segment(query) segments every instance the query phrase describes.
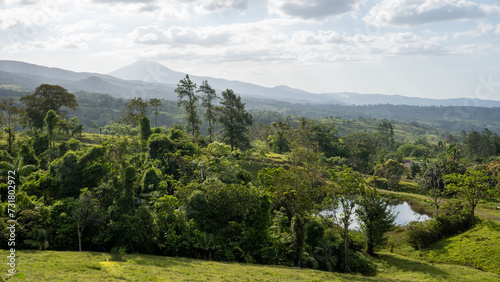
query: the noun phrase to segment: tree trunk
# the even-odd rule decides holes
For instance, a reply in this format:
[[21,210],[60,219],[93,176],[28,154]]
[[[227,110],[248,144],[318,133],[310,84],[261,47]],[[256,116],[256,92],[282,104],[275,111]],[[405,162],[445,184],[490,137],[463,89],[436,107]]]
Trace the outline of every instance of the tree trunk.
[[299,216],[295,216],[293,221],[292,224],[292,230],[294,234],[295,239],[294,246],[296,254],[296,264],[300,269],[301,265],[302,258],[302,254],[304,247],[304,242],[305,238],[304,229],[305,224],[303,220]]
[[80,224],[78,221],[77,225],[78,223],[78,238],[79,248],[79,252],[83,251],[82,250],[81,247],[81,235]]
[[476,226],[475,225],[474,210],[475,212],[475,205],[473,205],[471,209],[471,217],[472,227]]
[[374,249],[374,244],[372,242],[368,242],[367,245],[367,254],[371,256],[375,256]]
[[345,272],[348,273],[349,273],[349,259],[348,248],[349,250],[348,241],[348,227],[346,223],[344,226],[344,242],[345,260]]
[[439,205],[437,201],[437,199],[435,199],[435,206],[436,210],[435,215],[436,219],[438,216],[438,211]]

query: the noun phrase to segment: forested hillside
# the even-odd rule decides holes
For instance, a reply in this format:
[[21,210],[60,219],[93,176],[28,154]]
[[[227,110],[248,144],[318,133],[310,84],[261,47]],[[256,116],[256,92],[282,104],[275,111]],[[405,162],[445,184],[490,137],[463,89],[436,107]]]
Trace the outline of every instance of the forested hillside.
[[[57,85],[40,84],[33,93],[2,89],[0,106],[3,131],[0,155],[1,181],[0,232],[2,248],[111,252],[117,261],[127,253],[134,253],[300,267],[376,276],[377,270],[376,258],[381,249],[401,244],[417,250],[427,248],[440,240],[468,230],[478,224],[475,213],[480,206],[498,200],[500,177],[499,109],[419,107],[382,105],[366,106],[312,106],[269,101],[245,101],[230,88],[218,94],[206,80],[198,86],[186,75],[176,87],[177,101],[136,98],[125,100],[103,94],[71,93]],[[394,227],[395,214],[388,207],[390,200],[381,191],[399,191],[403,178],[412,192],[427,196],[433,218],[426,222],[413,222],[404,227]],[[349,229],[355,214],[359,217],[361,230]],[[338,216],[328,216],[325,211],[337,210]],[[13,227],[16,239],[9,241]],[[393,232],[389,241],[386,232]]]

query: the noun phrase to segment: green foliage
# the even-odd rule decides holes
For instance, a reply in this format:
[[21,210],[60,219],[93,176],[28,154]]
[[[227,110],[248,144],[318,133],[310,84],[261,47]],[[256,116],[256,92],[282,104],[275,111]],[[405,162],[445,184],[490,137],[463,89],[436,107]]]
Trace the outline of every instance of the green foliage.
[[207,146],[207,151],[212,155],[221,157],[224,156],[229,156],[229,155],[231,152],[231,148],[230,146],[223,143],[220,143],[216,141],[211,143]]
[[397,151],[402,153],[404,157],[410,157],[415,149],[416,149],[416,146],[414,144],[408,143],[406,143],[398,147]]
[[272,125],[275,129],[276,134],[274,135],[270,135],[268,139],[272,145],[271,144],[272,151],[281,154],[290,151],[290,143],[287,136],[289,128],[289,123],[281,121],[277,122],[272,123]]
[[124,247],[113,247],[110,252],[111,256],[111,261],[118,262],[123,262],[127,261],[124,257],[124,256],[126,253],[126,248]]
[[172,142],[170,138],[164,135],[156,134],[152,134],[148,141],[148,154],[150,158],[162,160],[166,154],[173,151],[175,147],[174,148],[174,143]]
[[210,143],[213,139],[213,124],[216,120],[217,116],[216,107],[214,104],[219,97],[217,95],[215,90],[210,86],[206,80],[204,80],[197,91],[197,92],[202,93],[201,99],[202,101],[202,106],[205,107],[205,119],[208,123],[207,133],[209,136]]
[[340,223],[342,230],[342,236],[344,240],[344,269],[346,273],[350,273],[348,234],[351,221],[351,217],[354,213],[354,208],[365,188],[365,183],[358,173],[354,172],[351,168],[344,167],[340,170],[335,171],[330,169],[331,179],[334,183],[332,187],[332,196],[334,203],[338,202],[341,208],[341,213],[339,217]]
[[71,136],[78,135],[81,137],[81,135],[85,127],[85,125],[81,123],[79,119],[75,116],[70,119],[69,123],[71,127]]
[[473,221],[466,214],[458,213],[459,214],[441,215],[436,218],[431,219],[425,222],[411,222],[405,227],[406,239],[414,248],[416,250],[428,247],[442,239],[449,236],[466,231],[472,226]]
[[141,140],[145,141],[149,140],[147,139],[152,135],[151,129],[150,119],[145,116],[141,118],[140,125],[140,136]]
[[159,185],[162,180],[163,180],[161,171],[156,168],[152,167],[148,169],[147,169],[144,174],[142,178],[141,184],[144,193],[150,193],[150,192],[159,190]]
[[482,159],[485,159],[491,156],[500,155],[500,136],[497,134],[492,132],[486,128],[481,132],[473,130],[467,134],[464,130],[462,133],[463,137],[464,150],[465,154],[471,157]]
[[77,151],[80,150],[81,146],[82,146],[80,141],[73,138],[72,138],[66,142],[69,150],[73,151]]
[[34,150],[36,155],[39,156],[44,152],[49,149],[49,145],[50,143],[48,134],[42,134],[37,131],[35,131],[35,132],[32,139],[33,144],[33,148]]
[[[218,112],[223,116],[227,113],[246,116],[247,121],[232,124],[243,130],[236,134],[244,139],[234,141],[226,135],[227,128],[221,122],[220,143],[187,137],[183,126],[162,127],[151,130],[151,122],[144,116],[145,125],[135,129],[129,125],[112,123],[107,127],[113,134],[97,147],[97,136],[86,134],[79,140],[69,139],[68,133],[48,136],[35,131],[20,135],[18,158],[32,165],[20,165],[16,206],[23,215],[21,238],[27,247],[77,251],[79,243],[86,250],[121,250],[121,257],[132,257],[124,253],[146,253],[265,264],[293,265],[331,271],[347,271],[372,275],[375,271],[374,262],[380,265],[387,256],[376,246],[382,244],[384,231],[390,226],[391,216],[387,211],[387,202],[375,192],[365,188],[365,181],[356,171],[372,174],[375,162],[383,164],[375,169],[376,174],[392,159],[402,160],[406,156],[421,156],[420,164],[425,172],[434,156],[447,159],[441,162],[448,172],[461,172],[466,165],[462,161],[462,144],[452,137],[441,135],[419,123],[405,124],[395,121],[368,119],[345,120],[332,116],[316,120],[275,114],[261,115],[269,122],[251,127],[252,134],[248,134],[251,117],[238,95],[227,89]],[[469,216],[450,214],[443,208],[444,215],[418,229],[412,230],[423,243],[417,241],[417,246],[463,231],[471,220]],[[151,111],[160,122],[166,122],[161,116],[174,115],[178,121],[182,117],[169,101],[155,105],[151,99]],[[326,205],[344,207],[339,225],[318,217]],[[353,205],[358,201],[359,211],[364,233],[348,231],[349,219],[354,212]],[[113,102],[115,115],[124,104],[124,100],[88,95],[86,104],[95,96],[95,105],[102,105],[104,100]],[[391,178],[379,173],[390,180],[369,177],[373,186],[387,188]],[[326,180],[331,164],[352,165],[333,172],[331,182]],[[250,135],[261,153],[243,149],[249,144]],[[85,121],[91,128],[93,123],[105,125],[110,120],[96,117],[94,121]],[[187,121],[188,134],[206,126],[199,123],[194,127]],[[367,254],[379,253],[382,259],[372,259],[362,254],[367,245]],[[495,163],[490,166],[475,166],[475,170],[486,168],[495,176]],[[255,188],[249,171],[255,172],[260,188]],[[408,186],[414,191],[416,182],[405,181],[399,188]],[[266,139],[273,151],[287,154],[266,153]],[[46,152],[50,141],[50,149],[58,150],[59,155]],[[5,216],[6,204],[2,203],[0,215]],[[215,117],[211,116],[207,126],[212,127]],[[416,143],[403,145],[402,138]],[[1,192],[7,191],[7,185],[0,185]],[[413,177],[423,177],[414,169]],[[76,216],[79,212],[88,211],[83,217]],[[10,155],[4,154],[3,158],[14,161]],[[66,128],[75,129],[70,120]],[[95,224],[84,219],[98,219]],[[215,94],[206,82],[208,92]],[[450,191],[449,195],[458,195],[457,191]],[[181,104],[190,99],[185,95]],[[33,149],[25,144],[37,144]],[[56,158],[48,165],[49,158]]]
[[26,165],[33,165],[38,166],[39,162],[39,158],[35,155],[35,151],[27,145],[25,144],[21,144],[19,148],[19,157],[22,157],[23,159],[23,164]]
[[358,171],[366,173],[372,171],[372,167],[374,163],[374,158],[377,154],[379,147],[379,140],[375,135],[367,133],[359,132],[347,135],[343,140],[347,147],[349,154],[348,164],[352,167]]
[[149,104],[152,108],[150,111],[150,113],[153,113],[155,117],[155,127],[157,127],[157,117],[159,113],[159,108],[162,104],[161,100],[159,99],[153,98],[149,100]]
[[[484,273],[491,273],[500,274],[500,254],[498,250],[500,237],[498,235],[500,228],[497,222],[485,221],[473,228],[461,234],[440,241],[427,249],[420,251],[420,256],[429,261],[440,264],[451,264],[466,265],[468,269],[476,269]],[[468,278],[471,280],[481,280],[478,278]]]
[[[14,105],[14,98],[2,98],[0,102],[0,124],[5,125],[3,129],[7,134],[8,152],[12,152],[15,139],[15,128],[19,123],[21,119],[22,109]],[[4,118],[4,111],[6,116]]]
[[374,175],[377,176],[386,178],[388,182],[388,188],[392,190],[396,187],[404,174],[405,170],[405,167],[400,163],[394,160],[390,159],[388,161],[381,165],[376,166],[375,169]]
[[361,224],[360,224],[367,240],[367,253],[372,256],[375,255],[375,248],[385,242],[384,233],[390,230],[394,223],[396,216],[388,207],[389,203],[387,199],[380,196],[376,189],[371,187],[366,189],[366,190],[359,202],[359,207],[356,211]]
[[63,107],[74,110],[78,107],[78,103],[75,98],[75,95],[68,92],[62,86],[43,84],[36,88],[33,94],[24,96],[20,98],[20,101],[25,104],[28,117],[30,121],[30,127],[41,129],[44,124],[44,118],[49,111],[55,111],[56,114],[62,117],[65,116],[66,111],[61,109]]
[[199,118],[197,109],[198,103],[198,98],[195,94],[196,84],[191,81],[187,73],[185,78],[180,80],[175,91],[178,97],[178,102],[177,106],[184,105],[186,120],[189,126],[187,131],[191,133],[194,139],[199,132],[199,125],[201,124],[201,120]]
[[494,196],[497,192],[491,184],[495,183],[493,178],[486,174],[485,170],[476,171],[468,170],[463,174],[448,174],[443,177],[446,184],[446,190],[457,194],[466,203],[472,221],[472,225],[474,225],[474,212],[479,200],[487,197]]
[[123,109],[121,120],[121,124],[122,123],[129,125],[136,128],[139,124],[141,119],[147,115],[147,109],[148,105],[147,101],[145,101],[140,97],[138,98],[136,97],[126,103]]
[[0,150],[0,162],[4,162],[2,161],[8,162],[12,162],[13,160],[12,156],[7,152],[9,151],[4,150]]
[[53,176],[57,179],[59,188],[56,194],[56,199],[60,199],[68,197],[78,197],[80,194],[81,185],[80,176],[80,170],[78,164],[78,158],[74,152],[68,151],[63,157],[54,161],[50,166],[49,170]]
[[78,250],[77,224],[72,217],[73,212],[77,204],[76,200],[73,198],[65,198],[54,203],[51,207],[51,219],[52,227],[55,231],[53,235],[54,237],[51,244],[51,248],[53,248],[56,250]]
[[76,221],[77,225],[79,249],[80,253],[82,250],[82,243],[84,232],[88,229],[103,224],[106,215],[100,208],[98,202],[89,191],[84,191],[80,196],[76,202],[76,205],[72,213],[72,218]]
[[218,109],[219,116],[218,121],[222,126],[221,132],[222,140],[231,146],[231,151],[235,148],[245,148],[249,147],[249,138],[247,134],[247,127],[252,125],[253,119],[250,113],[245,110],[245,104],[241,102],[241,98],[238,94],[237,96],[232,90],[228,89],[222,92],[222,98],[221,105]]
[[45,119],[44,120],[46,126],[49,139],[49,147],[51,151],[52,152],[53,152],[54,140],[54,130],[57,123],[59,119],[59,117],[54,110],[49,110],[46,115]]

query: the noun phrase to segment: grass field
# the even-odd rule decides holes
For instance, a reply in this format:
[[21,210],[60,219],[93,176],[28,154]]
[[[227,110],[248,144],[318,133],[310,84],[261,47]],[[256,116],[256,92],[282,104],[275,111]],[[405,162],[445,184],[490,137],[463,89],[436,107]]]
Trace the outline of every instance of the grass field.
[[[327,280],[340,281],[363,281],[365,277],[359,276],[334,273],[304,269],[274,266],[249,265],[236,263],[227,263],[180,258],[154,256],[133,254],[123,256],[127,260],[123,262],[108,261],[111,257],[108,253],[85,252],[25,251],[18,251],[18,269],[24,273],[27,281],[114,281],[118,280],[133,281],[260,281],[323,281]],[[7,273],[6,265],[2,263],[2,276]],[[5,258],[8,253],[2,250],[0,256]],[[19,280],[15,278],[9,281]]]
[[[358,275],[353,275],[287,267],[255,265],[236,263],[228,263],[179,258],[133,254],[123,256],[127,260],[123,262],[110,261],[111,256],[107,253],[85,252],[25,251],[17,251],[17,268],[25,275],[26,281],[115,281],[119,280],[130,281],[437,281],[498,281],[500,276],[489,272],[485,272],[465,266],[433,263],[411,257],[383,252],[375,262],[378,268],[378,274],[374,277],[365,277]],[[7,274],[7,266],[2,264],[2,278]],[[2,249],[0,256],[5,258],[8,253]],[[8,281],[22,281],[14,278]]]
[[[392,254],[389,249],[382,249],[374,260],[377,267],[377,275],[373,277],[360,276],[289,267],[220,262],[180,258],[133,254],[124,255],[125,261],[111,261],[111,255],[107,253],[90,252],[16,251],[18,270],[24,274],[27,281],[200,281],[500,281],[500,223],[483,220],[474,228],[464,233],[441,241],[427,249],[416,251],[400,238]],[[0,270],[3,279],[7,276],[8,266],[2,262]],[[9,252],[0,249],[0,257],[5,259]],[[401,236],[405,234],[395,231],[390,237]],[[8,281],[21,281],[17,277]]]
[[481,270],[490,272],[500,274],[500,224],[492,221],[482,220],[477,226],[466,232],[440,241],[429,248],[417,251],[408,246],[403,246],[394,252],[414,258],[418,258],[430,262],[452,264],[467,266]]

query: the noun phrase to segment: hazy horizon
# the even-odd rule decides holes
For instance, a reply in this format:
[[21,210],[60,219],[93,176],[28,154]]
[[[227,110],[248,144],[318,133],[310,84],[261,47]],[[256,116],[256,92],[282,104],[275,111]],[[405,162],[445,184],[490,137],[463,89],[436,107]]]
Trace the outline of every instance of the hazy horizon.
[[366,0],[344,1],[311,0],[307,1],[259,0],[217,0],[163,1],[91,0],[74,3],[70,1],[18,1],[0,0],[0,47],[2,60],[13,60],[81,72],[108,73],[142,59],[153,61],[179,72],[241,81],[269,87],[284,85],[314,93],[357,92],[439,99],[464,97],[488,100],[500,100],[500,6],[494,1],[466,1],[444,0],[426,1],[394,0],[374,1]]

